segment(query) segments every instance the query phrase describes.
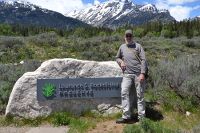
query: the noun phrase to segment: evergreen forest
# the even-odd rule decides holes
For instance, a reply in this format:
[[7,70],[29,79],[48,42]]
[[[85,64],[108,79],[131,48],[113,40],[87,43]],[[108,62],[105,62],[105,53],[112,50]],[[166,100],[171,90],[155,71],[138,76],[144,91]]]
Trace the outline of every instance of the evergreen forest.
[[[51,27],[39,26],[39,27],[32,25],[28,26],[13,25],[11,26],[4,23],[0,25],[0,109],[0,114],[4,116],[7,103],[14,84],[25,72],[36,70],[43,61],[55,58],[71,58],[83,60],[104,61],[115,61],[115,56],[120,45],[124,43],[124,39],[123,38],[125,30],[129,29],[133,30],[134,36],[134,41],[140,43],[145,50],[150,72],[150,76],[147,80],[146,98],[147,104],[147,121],[142,127],[128,126],[123,131],[127,133],[136,132],[141,132],[141,127],[145,132],[154,133],[161,133],[166,132],[166,133],[187,131],[196,133],[200,132],[200,76],[200,21],[195,19],[193,20],[186,20],[178,22],[175,21],[167,24],[162,24],[161,21],[152,22],[148,22],[144,25],[137,26],[127,25],[124,27],[119,27],[115,30],[103,27],[85,27],[67,30],[55,29]],[[157,104],[160,108],[155,108]],[[190,115],[186,115],[189,111]]]

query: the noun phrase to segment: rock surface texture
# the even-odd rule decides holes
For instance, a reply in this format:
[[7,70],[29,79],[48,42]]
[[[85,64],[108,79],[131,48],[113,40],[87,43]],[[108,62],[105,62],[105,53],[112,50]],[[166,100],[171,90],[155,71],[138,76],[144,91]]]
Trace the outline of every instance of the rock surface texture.
[[6,115],[11,115],[15,117],[35,118],[37,117],[50,115],[51,113],[58,112],[63,110],[67,110],[76,114],[80,116],[80,112],[87,109],[91,109],[98,113],[110,114],[111,113],[119,112],[121,108],[121,97],[113,98],[96,98],[78,99],[50,100],[37,100],[37,79],[51,79],[74,78],[86,78],[109,77],[122,77],[122,72],[118,64],[114,61],[99,62],[78,60],[76,59],[64,58],[66,59],[53,59],[43,62],[41,66],[37,70],[33,72],[28,72],[23,75],[15,84],[11,93],[8,104],[6,110]]

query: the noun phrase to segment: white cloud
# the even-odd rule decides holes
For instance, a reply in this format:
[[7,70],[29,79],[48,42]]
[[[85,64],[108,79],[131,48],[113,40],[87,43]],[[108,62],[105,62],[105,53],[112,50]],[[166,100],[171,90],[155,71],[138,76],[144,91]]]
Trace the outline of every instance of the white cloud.
[[172,16],[178,21],[180,21],[184,19],[186,19],[190,17],[190,13],[194,10],[200,8],[200,6],[192,7],[183,6],[183,4],[189,3],[197,1],[198,0],[156,0],[156,4],[155,4],[158,9],[168,9],[171,15]]
[[94,5],[90,3],[86,4],[83,4],[82,0],[27,0],[30,2],[34,4],[42,7],[43,8],[44,8],[55,11],[59,12],[63,14],[67,13],[74,10],[80,11],[80,10],[88,7]]
[[157,0],[155,5],[157,5],[155,6],[159,9],[169,9],[169,5],[165,2],[162,0]]
[[150,3],[149,2],[143,2],[145,6],[146,5]]
[[179,21],[190,17],[190,14],[192,11],[200,8],[200,6],[192,7],[186,7],[180,6],[176,6],[174,7],[170,7],[169,12],[170,10],[171,15],[175,18],[176,18],[177,21]]
[[192,9],[194,10],[199,9],[200,7],[200,6],[197,6]]
[[175,6],[174,7],[170,7],[169,10],[170,14],[178,21],[181,21],[182,20],[190,17],[190,13],[193,9],[189,7]]
[[94,5],[100,4],[101,3],[97,0],[94,0]]
[[167,0],[167,3],[170,4],[182,4],[198,1],[196,0]]

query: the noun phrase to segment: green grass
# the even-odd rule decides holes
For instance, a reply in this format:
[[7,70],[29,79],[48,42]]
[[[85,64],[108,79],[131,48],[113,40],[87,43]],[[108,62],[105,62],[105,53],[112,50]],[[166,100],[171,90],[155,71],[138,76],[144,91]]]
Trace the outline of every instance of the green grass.
[[28,118],[17,119],[10,116],[5,117],[5,116],[0,117],[0,126],[12,126],[19,127],[26,126],[33,127],[42,126],[42,125],[47,123],[57,127],[60,126],[68,126],[70,129],[69,133],[75,133],[73,132],[80,133],[86,133],[86,132],[95,128],[97,123],[99,122],[116,119],[117,116],[118,118],[120,114],[117,114],[109,115],[105,117],[104,116],[99,114],[97,115],[90,110],[83,111],[80,117],[78,117],[66,111],[65,112],[55,113],[50,115],[46,117],[39,117],[34,119]]
[[[190,131],[200,122],[200,118],[199,113],[200,115],[200,110],[199,106],[197,106],[191,105],[189,109],[191,110],[184,110],[182,106],[182,104],[180,107],[176,107],[174,106],[175,98],[178,96],[171,93],[170,98],[167,100],[171,99],[172,100],[167,103],[163,104],[164,103],[159,103],[155,102],[154,104],[147,104],[147,115],[150,114],[152,115],[148,116],[146,117],[148,117],[156,123],[158,123],[162,125],[162,127],[167,129],[174,130],[178,129],[183,130]],[[190,111],[190,115],[186,115],[186,111]],[[148,98],[148,96],[150,94],[146,94]],[[156,117],[157,114],[157,119],[155,119]]]
[[190,130],[197,125],[200,121],[200,116],[198,115],[200,112],[195,113],[197,114],[192,114],[188,116],[186,114],[178,112],[167,111],[167,112],[163,110],[162,109],[162,113],[165,119],[159,122],[163,125],[163,127],[171,129],[177,129],[177,128],[179,129]]
[[[126,125],[124,129],[124,133],[178,133],[182,133],[179,131],[199,131],[198,125],[200,124],[200,118],[199,113],[200,115],[200,109],[198,112],[192,113],[188,116],[185,113],[177,112],[173,110],[166,110],[160,105],[156,103],[152,103],[148,102],[147,105],[147,118],[145,118],[138,124]],[[102,122],[113,120],[114,121],[119,118],[121,117],[121,113],[108,115],[109,116],[104,116],[101,114],[97,114],[90,110],[85,110],[87,111],[82,112],[81,116],[78,117],[66,111],[65,112],[55,113],[49,116],[45,117],[40,117],[33,119],[24,118],[22,119],[14,119],[14,118],[10,116],[6,117],[0,117],[0,126],[14,126],[18,127],[25,126],[35,127],[40,126],[47,123],[52,125],[53,126],[68,126],[70,129],[69,133],[87,133],[87,132],[92,130],[96,128],[97,123]],[[102,129],[103,128],[107,129],[107,125],[103,125]]]
[[[192,114],[188,116],[186,114],[172,110],[168,110],[166,111],[165,109],[158,105],[153,106],[155,107],[150,107],[153,109],[147,109],[147,118],[143,119],[140,123],[139,125],[127,125],[124,129],[124,133],[181,133],[184,131],[190,132],[194,131],[196,133],[195,131],[200,131],[200,128],[198,127],[200,123],[200,117],[199,115],[200,111]],[[159,117],[155,118],[157,113],[158,114],[162,115],[162,117]],[[154,117],[149,116],[148,114],[150,114],[152,113]],[[158,119],[158,118],[162,118],[163,119]]]
[[83,133],[87,132],[87,131],[95,128],[96,124],[90,121],[89,121],[86,119],[78,118],[80,119],[72,119],[72,120],[69,125],[70,129],[69,133],[80,132],[78,133]]

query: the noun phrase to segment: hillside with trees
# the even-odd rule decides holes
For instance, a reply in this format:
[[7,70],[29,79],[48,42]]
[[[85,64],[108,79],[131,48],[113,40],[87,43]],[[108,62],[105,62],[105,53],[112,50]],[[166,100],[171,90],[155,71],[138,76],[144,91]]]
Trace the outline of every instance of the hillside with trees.
[[[147,24],[139,26],[131,26],[119,27],[118,29],[114,30],[102,27],[84,27],[66,31],[42,26],[38,27],[31,25],[29,27],[17,25],[10,26],[4,23],[0,25],[0,80],[0,110],[1,114],[4,114],[10,93],[14,84],[21,75],[28,71],[33,71],[40,66],[43,61],[54,58],[74,58],[82,60],[107,61],[114,61],[118,48],[124,41],[123,36],[126,29],[133,29],[135,37],[133,41],[140,43],[145,50],[150,70],[150,76],[147,80],[146,101],[147,99],[147,116],[149,125],[144,126],[149,132],[167,132],[192,131],[196,133],[200,131],[200,84],[199,86],[200,74],[200,21],[194,20],[187,20],[179,22],[175,22],[167,24],[163,24],[160,22],[148,22]],[[136,125],[126,127],[124,132],[130,132]],[[137,133],[141,127],[137,127]],[[189,111],[190,115],[186,115]]]

